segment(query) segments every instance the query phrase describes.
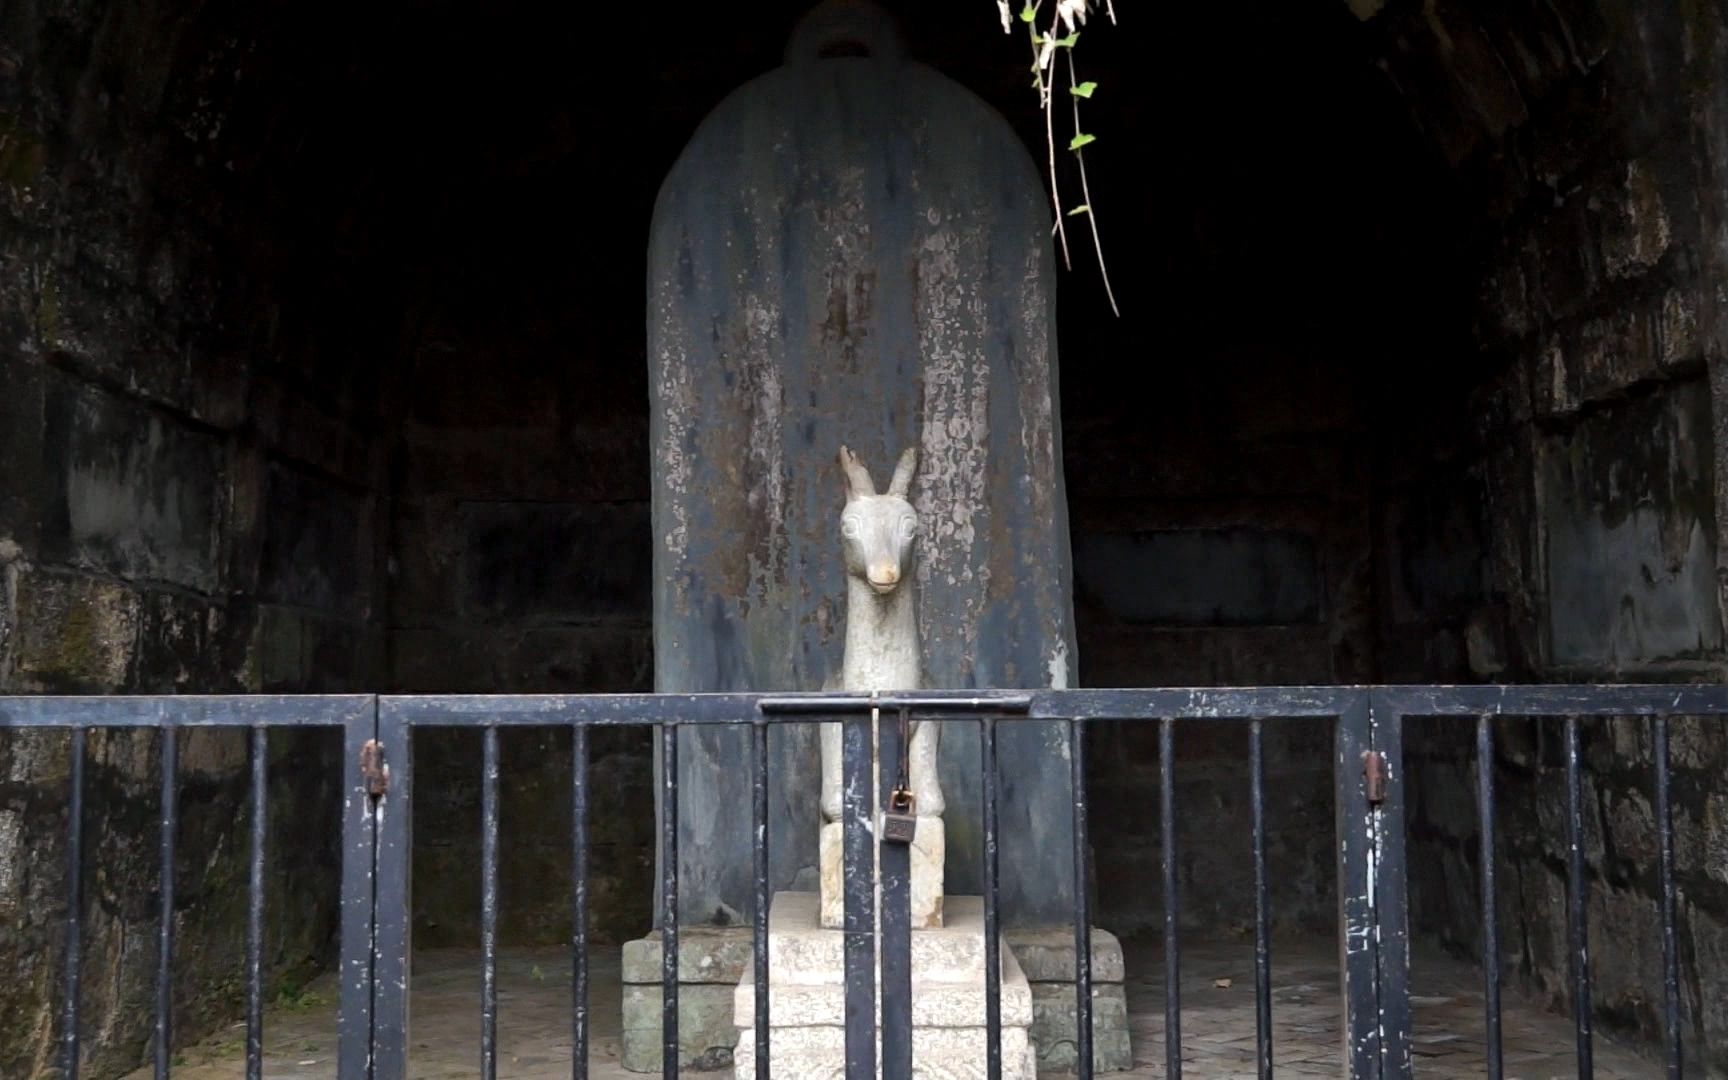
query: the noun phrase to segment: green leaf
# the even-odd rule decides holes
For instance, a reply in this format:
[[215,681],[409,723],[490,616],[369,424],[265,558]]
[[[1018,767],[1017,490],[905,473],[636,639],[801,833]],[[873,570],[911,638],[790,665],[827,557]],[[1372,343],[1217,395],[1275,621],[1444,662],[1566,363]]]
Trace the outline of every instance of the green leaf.
[[1078,84],[1071,87],[1071,93],[1075,96],[1083,98],[1091,98],[1097,87],[1096,81],[1087,81]]
[[1096,141],[1096,136],[1082,133],[1074,136],[1069,145],[1069,150],[1076,151],[1089,144]]
[[1077,43],[1079,35],[1078,30],[1062,38],[1057,39],[1055,43],[1059,46],[1071,48]]
[[1083,204],[1068,211],[1066,216],[1071,217],[1091,212],[1088,204]]
[[1033,22],[1036,16],[1036,7],[1029,3],[1022,9],[1019,16],[1022,22],[1029,23]]

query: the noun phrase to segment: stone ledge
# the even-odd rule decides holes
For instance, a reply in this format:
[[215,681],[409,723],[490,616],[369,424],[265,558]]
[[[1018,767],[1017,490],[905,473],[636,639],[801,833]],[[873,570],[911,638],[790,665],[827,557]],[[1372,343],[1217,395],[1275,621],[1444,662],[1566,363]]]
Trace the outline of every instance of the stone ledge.
[[[679,929],[679,980],[681,984],[720,984],[735,985],[752,965],[752,930],[748,927],[712,927],[703,926]],[[626,984],[660,984],[663,953],[661,931],[653,930],[645,937],[625,942],[622,951],[622,981]]]
[[[985,1080],[987,1035],[983,1028],[914,1030],[913,1037],[913,1080]],[[770,1044],[771,1075],[799,1080],[845,1080],[844,1053],[844,1028],[795,1028],[808,1034],[794,1040],[777,1031]],[[1022,1028],[1002,1029],[1002,1080],[1033,1080],[1036,1072],[1035,1054]],[[754,1030],[744,1029],[734,1056],[736,1079],[753,1080],[755,1059]]]
[[[844,969],[844,932],[818,926],[820,898],[817,893],[785,892],[775,894],[770,914],[769,955],[770,980],[777,986],[783,983],[809,985],[838,984]],[[982,901],[980,897],[950,896],[943,898],[946,915],[945,926],[912,931],[910,944],[911,964],[921,984],[941,982],[970,983],[984,977],[986,945],[983,934]]]
[[[1076,977],[1074,933],[1071,927],[1006,929],[1003,935],[1029,980],[1034,983],[1073,983]],[[1110,932],[1094,927],[1091,931],[1091,980],[1095,984],[1124,982],[1124,961],[1120,941]]]
[[[916,1028],[970,1028],[986,1025],[986,998],[981,979],[977,985],[952,983],[924,983],[913,977],[912,1022]],[[845,1022],[845,986],[839,982],[822,985],[781,985],[770,983],[770,1027],[777,1029],[807,1026],[843,1026]],[[1034,1022],[1035,1011],[1033,991],[1010,952],[1005,954],[1001,976],[1000,999],[1000,1025],[1026,1028]],[[740,1030],[752,1027],[755,1019],[754,974],[747,972],[735,991],[734,1018]]]

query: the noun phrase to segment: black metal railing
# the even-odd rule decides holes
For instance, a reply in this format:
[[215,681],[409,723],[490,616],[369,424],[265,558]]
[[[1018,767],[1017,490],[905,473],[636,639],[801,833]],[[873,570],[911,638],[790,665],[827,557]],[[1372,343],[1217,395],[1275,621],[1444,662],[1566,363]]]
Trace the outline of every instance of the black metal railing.
[[[246,1076],[262,1075],[262,961],[268,736],[275,727],[339,727],[353,772],[345,787],[338,1061],[342,1080],[396,1080],[408,1074],[410,884],[414,733],[429,726],[482,728],[481,1071],[493,1080],[498,1058],[499,742],[503,728],[569,726],[573,732],[571,941],[573,1077],[588,1075],[589,735],[595,726],[657,728],[661,752],[659,921],[662,934],[663,1075],[679,1075],[678,730],[695,725],[730,725],[751,731],[755,1075],[766,1079],[772,1062],[768,936],[768,727],[779,723],[843,723],[846,1076],[890,1077],[910,1076],[912,1045],[908,854],[903,846],[871,850],[871,715],[875,709],[925,722],[979,726],[985,939],[999,941],[997,727],[1027,721],[1065,723],[1073,788],[1075,996],[1078,1076],[1093,1075],[1091,933],[1086,868],[1089,805],[1085,795],[1087,730],[1097,722],[1159,723],[1166,1076],[1182,1075],[1175,735],[1180,724],[1239,723],[1247,735],[1255,916],[1255,1027],[1258,1076],[1273,1077],[1270,905],[1267,876],[1263,723],[1277,719],[1332,724],[1341,942],[1342,1074],[1354,1078],[1406,1078],[1415,1074],[1411,1026],[1403,726],[1412,717],[1474,719],[1480,844],[1486,1075],[1502,1077],[1499,927],[1496,912],[1495,716],[1564,717],[1571,977],[1579,1077],[1592,1076],[1593,1038],[1582,806],[1581,720],[1639,715],[1652,723],[1663,952],[1663,1049],[1669,1078],[1683,1076],[1668,717],[1728,715],[1728,687],[1667,685],[1090,690],[864,695],[809,694],[424,696],[0,697],[0,729],[60,728],[71,731],[61,1062],[67,1080],[78,1076],[85,744],[89,730],[154,727],[161,732],[160,914],[152,1044],[157,1078],[170,1076],[177,729],[226,726],[249,729],[250,803],[246,956]],[[1001,1076],[1000,956],[986,947],[985,1020],[988,1076]],[[881,724],[877,753],[894,761],[898,727]],[[877,1003],[873,961],[880,943],[882,1000]],[[872,873],[877,857],[881,868],[880,927]]]
[[[1402,763],[1403,723],[1412,718],[1474,720],[1477,755],[1477,802],[1480,827],[1482,949],[1485,1051],[1488,1077],[1502,1077],[1500,935],[1495,905],[1497,812],[1494,777],[1495,747],[1491,720],[1500,717],[1561,717],[1564,743],[1567,903],[1567,942],[1578,1077],[1589,1078],[1594,1074],[1594,1016],[1588,934],[1587,872],[1584,835],[1581,729],[1583,720],[1640,717],[1650,720],[1652,743],[1652,804],[1658,843],[1657,900],[1662,942],[1662,1057],[1667,1078],[1680,1080],[1685,1070],[1676,911],[1676,880],[1668,728],[1671,717],[1728,717],[1728,685],[1567,686],[1424,686],[1376,688],[1370,692],[1375,740],[1390,761]],[[1378,894],[1385,1077],[1407,1077],[1413,1074],[1409,979],[1408,906],[1404,835],[1404,784],[1390,783],[1376,825],[1389,837],[1382,850]],[[1720,972],[1700,972],[1701,978],[1722,977]]]

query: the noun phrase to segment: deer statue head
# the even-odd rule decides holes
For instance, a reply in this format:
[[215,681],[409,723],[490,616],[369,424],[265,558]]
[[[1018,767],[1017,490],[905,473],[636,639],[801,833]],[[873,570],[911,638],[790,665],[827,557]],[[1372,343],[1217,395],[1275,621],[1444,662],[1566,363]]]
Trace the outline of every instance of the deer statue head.
[[878,495],[868,471],[857,455],[842,445],[838,456],[845,483],[846,503],[841,520],[843,546],[848,574],[865,581],[878,596],[887,596],[896,590],[912,569],[912,550],[918,530],[917,513],[906,498],[917,462],[917,449],[909,447],[902,453],[886,493]]

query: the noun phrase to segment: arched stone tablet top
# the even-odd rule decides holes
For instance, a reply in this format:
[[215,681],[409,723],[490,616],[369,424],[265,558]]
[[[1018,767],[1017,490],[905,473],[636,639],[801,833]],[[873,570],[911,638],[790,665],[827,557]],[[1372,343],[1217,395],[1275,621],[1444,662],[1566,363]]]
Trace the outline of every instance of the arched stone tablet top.
[[791,65],[848,57],[896,62],[905,57],[904,41],[892,17],[876,5],[865,0],[827,0],[801,19],[789,39],[784,55],[784,63]]

